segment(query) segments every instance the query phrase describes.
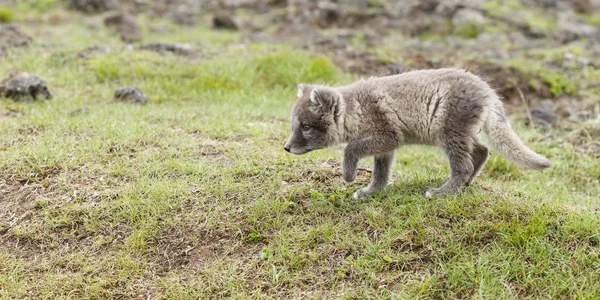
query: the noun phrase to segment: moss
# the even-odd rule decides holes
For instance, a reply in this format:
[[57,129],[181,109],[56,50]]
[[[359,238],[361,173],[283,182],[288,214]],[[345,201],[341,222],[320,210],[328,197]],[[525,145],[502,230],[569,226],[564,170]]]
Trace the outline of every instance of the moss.
[[509,19],[526,26],[527,28],[541,32],[548,32],[557,28],[557,24],[553,19],[545,17],[541,12],[527,8],[518,1],[506,1],[501,4],[495,1],[486,1],[483,6],[489,16],[494,18]]
[[574,82],[567,77],[552,71],[543,69],[538,72],[540,78],[545,84],[549,86],[551,94],[556,97],[560,96],[564,94],[572,94],[576,93],[578,89]]
[[471,39],[476,38],[482,31],[482,27],[477,24],[463,24],[465,25],[458,26],[454,28],[454,34],[460,37]]
[[591,25],[600,26],[600,15],[596,14],[592,15],[590,14],[580,14],[579,17],[580,17],[587,23]]
[[14,21],[15,19],[15,15],[13,11],[5,7],[0,6],[0,23],[10,23]]
[[562,61],[567,53],[570,53],[577,56],[581,56],[584,55],[584,50],[580,46],[572,45],[567,46],[548,49],[542,49],[529,51],[527,54],[533,56],[538,59],[544,60],[555,61]]
[[436,42],[440,42],[444,41],[444,36],[441,36],[443,35],[437,33],[433,33],[429,32],[430,33],[424,33],[419,36],[419,39],[422,41]]
[[528,27],[528,28],[536,30],[542,32],[546,32],[554,30],[556,30],[558,26],[557,25],[553,20],[539,16],[535,14],[530,14],[526,19],[526,23]]
[[547,69],[541,65],[516,59],[509,62],[509,66],[531,78],[528,83],[531,88],[538,87],[541,82],[548,87],[551,94],[556,97],[566,94],[570,94],[569,95],[577,93],[578,89],[578,85],[576,81],[555,71]]

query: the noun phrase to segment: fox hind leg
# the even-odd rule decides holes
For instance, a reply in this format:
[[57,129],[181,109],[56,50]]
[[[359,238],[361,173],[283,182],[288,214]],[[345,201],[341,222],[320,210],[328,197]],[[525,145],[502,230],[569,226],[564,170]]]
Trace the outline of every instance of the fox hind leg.
[[431,189],[426,192],[426,197],[431,198],[437,196],[443,196],[458,192],[473,176],[475,171],[471,153],[472,145],[471,139],[467,137],[457,136],[445,138],[443,147],[450,162],[451,173],[449,178],[445,184],[438,188]]
[[471,185],[472,183],[477,177],[483,168],[488,159],[489,155],[489,149],[478,141],[476,139],[473,146],[473,150],[471,154],[472,159],[474,168],[473,174],[467,182],[466,185]]

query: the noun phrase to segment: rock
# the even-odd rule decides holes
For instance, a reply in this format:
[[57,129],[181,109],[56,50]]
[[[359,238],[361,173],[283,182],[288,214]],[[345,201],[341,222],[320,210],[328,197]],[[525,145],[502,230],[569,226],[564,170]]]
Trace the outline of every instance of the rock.
[[92,13],[103,12],[108,10],[117,8],[119,5],[119,0],[69,0],[69,5],[67,6],[71,9],[76,10],[87,13]]
[[141,92],[138,88],[131,86],[124,87],[117,89],[114,93],[114,97],[116,101],[127,102],[137,104],[145,104],[147,101],[147,96]]
[[387,69],[390,75],[403,73],[404,72],[407,70],[407,66],[405,64],[391,63],[386,65],[386,69]]
[[485,22],[485,18],[481,12],[477,10],[467,8],[463,8],[456,11],[452,18],[452,24],[457,27],[467,25],[481,25]]
[[539,103],[536,107],[532,108],[530,112],[531,118],[534,124],[543,128],[548,128],[552,127],[555,123],[557,118],[553,111],[554,104],[552,100],[546,99]]
[[559,23],[558,21],[560,39],[564,43],[568,43],[575,40],[582,38],[588,38],[597,37],[599,32],[598,27],[578,21],[572,19],[567,17],[559,18]]
[[584,57],[576,56],[573,54],[569,52],[568,52],[564,54],[564,60],[562,66],[565,70],[566,69],[570,68],[573,64],[573,63],[577,64],[580,68],[584,68],[590,65],[590,60]]
[[575,0],[571,2],[574,10],[579,13],[591,13],[594,8],[594,6],[591,0]]
[[320,1],[317,3],[317,7],[314,11],[315,16],[314,18],[316,23],[321,27],[325,27],[329,26],[338,20],[341,16],[340,8],[337,4],[329,1]]
[[0,82],[0,95],[18,101],[32,102],[36,100],[44,100],[51,99],[52,96],[48,89],[45,81],[34,75],[26,72],[13,72],[6,78]]
[[483,29],[483,24],[485,23],[485,19],[482,13],[479,11],[467,8],[463,8],[456,11],[452,18],[452,23],[454,30],[455,35],[460,36],[466,38],[476,38]]
[[180,56],[192,56],[197,53],[194,52],[189,44],[172,44],[154,43],[150,43],[140,47],[141,50],[144,50],[156,52],[162,55],[168,54],[172,54]]
[[317,33],[311,34],[305,39],[304,48],[308,49],[312,51],[325,49],[326,50],[340,49],[344,49],[349,48],[348,37],[333,37],[325,36],[321,34]]
[[32,40],[30,36],[21,31],[19,27],[15,25],[2,25],[0,28],[0,49],[10,47],[16,47],[25,46],[29,44]]
[[220,0],[222,1],[218,1],[225,7],[230,8],[253,8],[255,9],[261,7],[264,2],[263,0]]
[[172,13],[170,17],[172,21],[176,24],[184,26],[192,26],[197,24],[199,19],[199,16],[195,13],[191,11],[183,10],[179,11],[177,11]]
[[98,56],[105,55],[110,53],[110,49],[106,47],[103,47],[95,45],[87,48],[81,51],[76,56],[80,59],[87,59],[92,58]]
[[405,0],[407,1],[402,1],[392,2],[393,7],[391,9],[391,14],[396,17],[405,18],[417,15],[422,13],[432,8],[435,10],[434,3],[436,7],[435,1],[433,1]]
[[223,12],[219,12],[214,15],[212,20],[214,28],[219,29],[239,30],[239,26],[237,22],[235,20],[229,13]]
[[406,66],[404,65],[393,63],[386,63],[379,60],[377,58],[373,53],[366,52],[348,48],[350,49],[340,49],[336,50],[334,61],[339,67],[345,71],[366,76],[383,76],[401,73],[406,70]]
[[136,22],[135,17],[127,14],[118,14],[116,15],[110,16],[104,19],[104,24],[116,32],[120,34],[122,40],[129,43],[138,41],[142,40],[142,35],[141,31]]
[[84,115],[88,113],[89,112],[89,108],[86,106],[84,106],[84,107],[76,109],[68,113],[69,118],[70,117],[73,117],[81,115]]

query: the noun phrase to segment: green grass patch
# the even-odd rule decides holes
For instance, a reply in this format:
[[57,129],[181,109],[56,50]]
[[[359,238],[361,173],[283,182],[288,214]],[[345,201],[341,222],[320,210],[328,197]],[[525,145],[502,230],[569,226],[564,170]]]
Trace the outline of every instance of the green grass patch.
[[1,6],[0,7],[0,23],[10,23],[14,21],[15,19],[15,15],[13,11],[8,8]]
[[[0,206],[0,298],[56,298],[95,299],[144,297],[162,299],[251,298],[570,298],[593,298],[600,293],[599,261],[600,225],[598,220],[600,167],[597,154],[591,150],[598,134],[597,125],[591,118],[567,132],[556,129],[540,132],[523,125],[522,119],[513,118],[513,128],[527,145],[550,158],[556,166],[543,172],[521,170],[494,153],[477,181],[458,195],[440,199],[425,199],[424,191],[442,184],[450,172],[446,158],[438,148],[409,145],[398,150],[393,183],[385,192],[361,201],[351,198],[353,191],[369,183],[371,174],[362,170],[351,187],[343,185],[339,169],[341,151],[334,149],[317,151],[298,158],[281,150],[290,128],[289,115],[299,83],[345,84],[356,78],[339,70],[327,57],[280,46],[239,45],[239,34],[218,32],[203,28],[166,27],[173,35],[150,31],[151,19],[140,18],[148,42],[190,42],[202,50],[198,57],[189,58],[128,49],[108,29],[82,26],[75,20],[53,25],[31,23],[32,32],[43,32],[28,49],[8,49],[0,74],[18,70],[29,71],[47,80],[54,99],[40,103],[23,103],[0,99],[0,188],[3,194]],[[114,88],[135,85],[151,98],[145,106],[113,102]],[[570,84],[537,66],[524,69],[542,84],[555,84],[562,93],[568,93]],[[76,54],[94,44],[109,47],[111,52],[83,59]],[[380,60],[401,61],[390,49],[380,51]],[[363,169],[373,168],[371,159],[359,162]],[[597,74],[589,70],[590,81]]]

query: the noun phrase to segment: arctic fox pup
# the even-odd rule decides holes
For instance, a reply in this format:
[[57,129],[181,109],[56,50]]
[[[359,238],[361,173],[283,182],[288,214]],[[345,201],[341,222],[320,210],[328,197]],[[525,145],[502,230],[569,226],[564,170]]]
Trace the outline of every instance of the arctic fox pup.
[[396,149],[403,145],[412,144],[434,145],[442,148],[448,157],[451,170],[450,177],[443,186],[426,191],[426,197],[442,196],[458,192],[464,186],[472,183],[488,159],[489,149],[479,140],[478,133],[482,130],[486,133],[493,148],[506,158],[521,167],[540,170],[552,166],[548,159],[527,148],[512,130],[505,114],[502,102],[492,88],[478,76],[461,69],[448,68],[442,69],[414,71],[392,76],[374,77],[341,87],[332,87],[299,84],[297,93],[298,99],[292,110],[292,132],[284,147],[286,151],[297,155],[347,142],[342,167],[342,178],[347,185],[353,182],[356,176],[357,162],[363,157],[374,156],[374,165],[371,184],[355,192],[354,196],[360,198],[383,190],[389,182]]

